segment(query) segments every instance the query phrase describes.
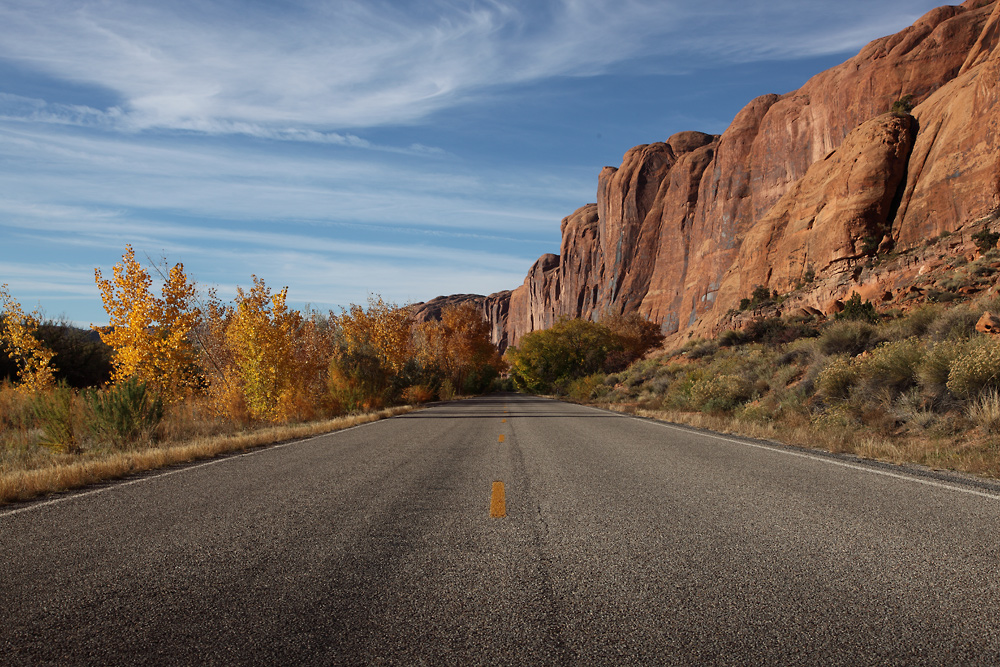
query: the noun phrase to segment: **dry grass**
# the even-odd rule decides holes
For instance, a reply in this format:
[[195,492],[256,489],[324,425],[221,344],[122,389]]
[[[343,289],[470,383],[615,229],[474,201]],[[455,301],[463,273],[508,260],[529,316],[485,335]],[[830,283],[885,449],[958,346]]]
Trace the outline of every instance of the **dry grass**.
[[671,423],[682,424],[721,433],[772,441],[808,449],[817,449],[837,453],[852,454],[861,458],[897,464],[919,464],[935,469],[953,470],[993,478],[1000,478],[1000,438],[992,434],[980,434],[967,430],[957,433],[937,435],[927,433],[915,435],[880,435],[861,428],[826,428],[820,425],[805,424],[759,423],[721,414],[667,410],[644,409],[632,404],[601,404],[600,407]]
[[410,406],[401,406],[367,414],[348,416],[322,421],[303,424],[267,427],[243,433],[201,436],[186,442],[164,444],[136,450],[91,452],[83,456],[64,456],[51,460],[49,465],[32,469],[16,469],[0,474],[0,504],[26,500],[50,493],[78,488],[88,485],[170,465],[211,458],[227,453],[244,451],[267,445],[336,431],[406,413],[417,408]]

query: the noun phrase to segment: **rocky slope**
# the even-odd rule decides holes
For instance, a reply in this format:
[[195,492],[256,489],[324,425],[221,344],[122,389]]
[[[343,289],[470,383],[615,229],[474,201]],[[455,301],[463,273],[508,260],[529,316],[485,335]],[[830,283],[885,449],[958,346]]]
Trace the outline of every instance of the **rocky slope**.
[[[627,151],[619,168],[606,167],[598,177],[597,203],[585,205],[563,220],[560,255],[544,255],[533,265],[521,287],[485,297],[465,294],[416,305],[417,319],[432,317],[443,302],[474,300],[493,324],[494,340],[502,348],[564,316],[597,319],[604,312],[641,312],[675,336],[709,336],[739,323],[733,311],[759,285],[793,297],[797,307],[827,312],[854,290],[894,295],[906,281],[887,272],[901,271],[899,263],[878,258],[913,256],[930,237],[997,223],[993,214],[1000,206],[1000,1],[968,0],[961,5],[936,8],[904,31],[872,42],[855,57],[810,79],[801,89],[784,95],[764,95],[750,102],[720,137],[691,131]],[[887,113],[894,102],[911,94],[913,113]]]

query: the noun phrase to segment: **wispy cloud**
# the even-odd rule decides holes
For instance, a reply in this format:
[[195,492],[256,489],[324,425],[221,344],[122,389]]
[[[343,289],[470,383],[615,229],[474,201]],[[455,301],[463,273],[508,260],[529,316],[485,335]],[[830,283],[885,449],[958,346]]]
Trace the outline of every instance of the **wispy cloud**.
[[[102,211],[121,209],[158,209],[176,211],[192,218],[367,223],[408,227],[426,226],[439,229],[506,231],[531,234],[541,222],[556,221],[594,194],[572,180],[530,170],[469,173],[461,162],[423,164],[419,169],[365,156],[330,154],[307,155],[263,151],[256,147],[149,141],[136,137],[129,140],[102,135],[52,134],[32,128],[0,128],[0,157],[20,168],[0,173],[0,184],[10,192],[51,204],[99,206]],[[551,207],[553,192],[559,193],[567,208]],[[516,193],[516,203],[506,199]]]
[[436,111],[468,100],[496,86],[605,72],[638,56],[681,56],[689,63],[700,58],[746,60],[819,54],[854,49],[876,35],[897,29],[914,17],[912,2],[888,0],[873,11],[869,2],[850,0],[835,4],[780,1],[763,4],[723,0],[696,4],[674,0],[446,1],[405,3],[341,0],[335,3],[289,2],[273,3],[26,0],[8,0],[0,6],[0,55],[55,77],[115,91],[122,102],[101,110],[59,105],[33,109],[30,100],[19,105],[40,120],[104,124],[133,129],[162,128],[363,146],[366,141],[348,132],[317,131],[317,127],[344,129],[415,122]]

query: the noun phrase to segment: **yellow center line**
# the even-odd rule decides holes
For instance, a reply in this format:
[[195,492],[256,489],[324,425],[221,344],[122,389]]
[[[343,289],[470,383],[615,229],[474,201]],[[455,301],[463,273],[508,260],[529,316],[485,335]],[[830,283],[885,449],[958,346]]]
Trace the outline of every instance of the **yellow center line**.
[[501,518],[506,517],[505,496],[504,483],[501,481],[494,481],[492,485],[492,490],[490,506],[490,518]]
[[504,435],[502,434],[500,434],[498,438],[498,442],[501,443],[505,442],[504,441]]

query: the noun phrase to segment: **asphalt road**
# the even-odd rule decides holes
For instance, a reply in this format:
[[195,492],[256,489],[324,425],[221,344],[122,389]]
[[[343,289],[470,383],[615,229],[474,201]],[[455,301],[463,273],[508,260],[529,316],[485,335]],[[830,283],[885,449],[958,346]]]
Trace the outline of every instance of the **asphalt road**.
[[[0,664],[359,664],[441,665],[658,664],[1000,664],[1000,490],[714,435],[537,398],[503,395],[448,404],[335,434],[160,473],[45,502],[0,509]],[[503,482],[506,517],[491,518],[494,482]]]

